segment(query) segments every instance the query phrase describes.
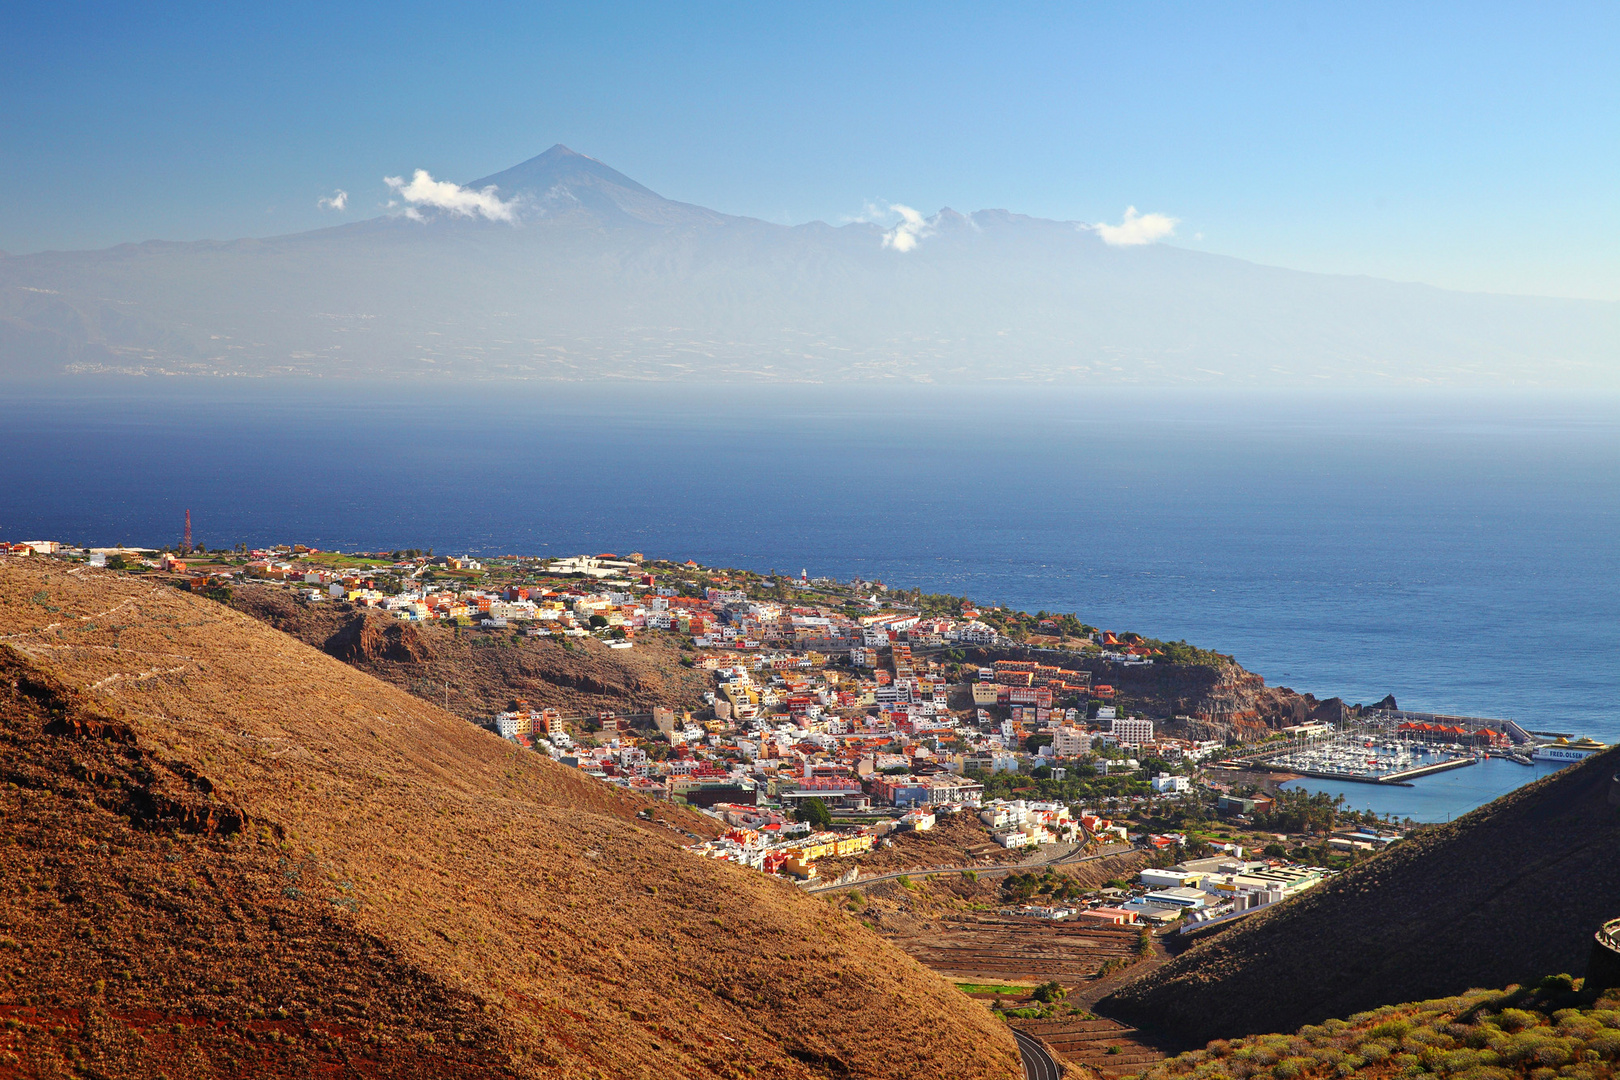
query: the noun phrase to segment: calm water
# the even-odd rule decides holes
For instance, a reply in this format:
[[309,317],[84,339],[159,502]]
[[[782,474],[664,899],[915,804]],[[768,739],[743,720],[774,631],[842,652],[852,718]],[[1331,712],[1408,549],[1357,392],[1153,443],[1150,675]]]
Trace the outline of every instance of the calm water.
[[[212,544],[302,542],[335,549],[417,547],[460,553],[639,551],[715,564],[873,579],[1032,609],[1071,610],[1090,623],[1229,651],[1271,683],[1366,703],[1393,692],[1404,707],[1519,719],[1531,727],[1620,739],[1614,706],[1620,685],[1620,411],[1612,399],[1206,397],[1014,387],[968,393],[921,386],[836,389],[543,388],[457,393],[391,388],[368,394],[343,384],[247,385],[144,381],[0,390],[0,537],[152,545],[175,541],[188,506],[198,539]],[[1403,797],[1470,802],[1531,774],[1512,764],[1452,773]]]
[[1345,796],[1347,808],[1391,815],[1398,820],[1408,818],[1423,823],[1444,822],[1511,791],[1517,787],[1568,766],[1543,762],[1528,766],[1492,758],[1478,764],[1416,779],[1409,788],[1307,778],[1283,784],[1283,788],[1297,788]]

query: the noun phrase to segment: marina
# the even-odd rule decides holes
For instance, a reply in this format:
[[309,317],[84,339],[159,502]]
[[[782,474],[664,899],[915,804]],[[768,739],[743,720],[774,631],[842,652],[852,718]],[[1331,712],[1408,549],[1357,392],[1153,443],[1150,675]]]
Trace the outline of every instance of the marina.
[[1422,777],[1485,763],[1498,763],[1541,771],[1542,766],[1563,767],[1606,749],[1602,743],[1561,733],[1529,731],[1514,720],[1375,709],[1356,722],[1337,728],[1324,724],[1306,724],[1284,730],[1288,740],[1280,746],[1273,744],[1246,759],[1247,767],[1319,780],[1388,786],[1408,786]]
[[1418,777],[1473,765],[1486,756],[1483,752],[1457,744],[1443,745],[1418,744],[1392,739],[1382,741],[1345,734],[1325,742],[1257,756],[1248,761],[1250,767],[1314,778],[1358,783],[1388,785],[1408,785]]

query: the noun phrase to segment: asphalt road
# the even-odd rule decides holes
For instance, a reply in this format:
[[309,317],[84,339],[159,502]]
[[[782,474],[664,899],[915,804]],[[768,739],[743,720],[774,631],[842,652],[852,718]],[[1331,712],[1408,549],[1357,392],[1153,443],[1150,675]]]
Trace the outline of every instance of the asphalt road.
[[1011,1029],[1016,1041],[1021,1055],[1026,1080],[1060,1080],[1062,1070],[1052,1055],[1039,1040],[1016,1029]]

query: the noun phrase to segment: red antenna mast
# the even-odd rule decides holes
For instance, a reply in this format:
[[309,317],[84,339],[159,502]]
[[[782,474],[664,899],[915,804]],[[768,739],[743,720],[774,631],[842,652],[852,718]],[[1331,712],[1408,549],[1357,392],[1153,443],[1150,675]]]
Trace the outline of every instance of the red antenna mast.
[[189,554],[192,547],[192,536],[191,515],[188,507],[185,512],[184,536],[183,540],[182,549],[182,554]]

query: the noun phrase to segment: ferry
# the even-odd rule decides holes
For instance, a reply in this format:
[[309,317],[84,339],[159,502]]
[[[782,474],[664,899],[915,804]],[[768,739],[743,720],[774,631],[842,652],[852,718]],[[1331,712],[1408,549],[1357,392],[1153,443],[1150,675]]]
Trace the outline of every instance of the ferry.
[[1608,749],[1608,747],[1589,738],[1583,738],[1572,742],[1560,737],[1555,743],[1537,746],[1533,754],[1534,760],[1545,761],[1572,762],[1582,760],[1592,755]]

